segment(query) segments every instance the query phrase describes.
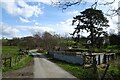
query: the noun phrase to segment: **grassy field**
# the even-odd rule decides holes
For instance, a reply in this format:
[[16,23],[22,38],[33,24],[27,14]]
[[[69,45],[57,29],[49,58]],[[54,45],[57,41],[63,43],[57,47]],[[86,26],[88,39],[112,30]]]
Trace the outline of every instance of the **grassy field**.
[[2,46],[2,54],[18,54],[19,48],[20,47],[14,46]]

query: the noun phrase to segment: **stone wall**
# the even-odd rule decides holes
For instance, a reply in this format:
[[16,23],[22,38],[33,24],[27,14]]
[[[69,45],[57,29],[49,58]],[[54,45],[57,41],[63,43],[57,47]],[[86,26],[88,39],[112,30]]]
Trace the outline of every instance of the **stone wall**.
[[72,56],[61,54],[54,54],[54,58],[60,60],[66,61],[67,62],[74,63],[82,65],[83,63],[83,56],[82,55],[76,56]]

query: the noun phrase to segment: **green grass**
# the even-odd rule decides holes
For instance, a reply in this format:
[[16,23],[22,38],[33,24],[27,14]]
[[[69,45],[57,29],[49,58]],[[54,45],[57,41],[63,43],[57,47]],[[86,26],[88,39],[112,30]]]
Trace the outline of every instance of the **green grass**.
[[115,80],[119,80],[120,78],[120,62],[119,64],[120,59],[113,61],[110,65],[109,69],[108,70],[108,75],[112,76],[110,77],[117,79]]
[[20,47],[14,46],[2,46],[2,54],[18,54],[19,48]]
[[[79,79],[81,80],[85,79],[83,80],[88,80],[89,77],[89,80],[92,79],[90,80],[95,79],[95,76],[97,78],[93,72],[93,68],[89,68],[85,69],[81,66],[80,65],[72,64],[62,61],[51,59],[50,60],[55,63],[59,66],[73,75]],[[114,80],[114,79],[119,80],[120,78],[120,67],[116,66],[110,64],[110,66],[108,70],[106,75],[111,79]],[[102,75],[104,70],[99,69],[98,71],[99,75]]]
[[3,65],[3,69],[2,67],[3,72],[14,70],[20,69],[21,68],[27,65],[32,59],[32,57],[28,56],[28,55],[22,58],[18,61],[17,62],[16,64],[15,62],[15,58],[17,58],[15,57],[20,58],[20,56],[16,54],[20,53],[19,52],[19,47],[15,46],[2,46],[2,54],[12,54],[13,55],[12,58],[12,67],[4,67]]
[[15,65],[11,67],[4,67],[2,71],[3,71],[3,72],[16,70],[24,67],[30,62],[32,61],[32,57],[31,56],[27,56],[25,57],[19,62]]
[[[16,54],[20,53],[18,52],[19,48],[16,46],[2,46],[2,54],[11,54],[12,56],[12,65],[15,64],[15,59],[16,57],[20,57],[20,56]],[[2,59],[2,61],[3,61],[3,60]],[[7,61],[8,61],[8,60],[7,59]],[[3,67],[4,69],[4,66]]]

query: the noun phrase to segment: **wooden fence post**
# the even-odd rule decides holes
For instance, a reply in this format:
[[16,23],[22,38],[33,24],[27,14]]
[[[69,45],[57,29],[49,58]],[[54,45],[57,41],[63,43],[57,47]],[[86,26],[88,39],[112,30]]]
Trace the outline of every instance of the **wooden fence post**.
[[109,64],[107,64],[107,66],[101,78],[101,80],[103,80],[109,67]]
[[108,64],[110,60],[110,55],[108,55]]
[[9,67],[13,66],[12,65],[12,57],[8,58],[10,59],[10,63]]
[[99,78],[99,74],[97,68],[96,64],[97,66],[96,56],[93,56],[93,67],[95,76],[95,80],[97,78]]
[[21,55],[20,56],[19,54],[18,59],[20,62]]
[[6,58],[4,58],[4,63],[6,68]]
[[112,54],[111,57],[112,60],[116,59],[115,58],[115,54]]
[[106,63],[106,54],[104,54],[103,61],[103,63]]
[[17,56],[15,54],[15,65],[17,62]]
[[83,56],[83,64],[85,67],[86,58],[85,53]]
[[100,65],[100,55],[98,55],[98,65]]
[[96,65],[97,63],[96,58],[97,57],[93,56],[93,63],[94,73],[96,73],[97,69]]

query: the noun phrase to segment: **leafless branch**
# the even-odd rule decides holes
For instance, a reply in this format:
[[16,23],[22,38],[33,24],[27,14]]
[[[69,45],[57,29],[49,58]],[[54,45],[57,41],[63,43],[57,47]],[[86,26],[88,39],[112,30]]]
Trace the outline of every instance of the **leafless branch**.
[[114,0],[111,2],[107,2],[99,4],[100,5],[110,5],[114,3],[116,1]]
[[[117,0],[114,0],[110,2],[111,1],[105,1],[105,0],[102,2],[98,2],[101,0],[95,0],[93,4],[92,3],[91,8],[95,8],[94,9],[98,7],[98,4],[100,6],[104,5],[102,6],[109,6],[110,9],[107,11],[106,11],[105,15],[110,16],[120,15],[120,8],[116,9],[113,9],[112,4]],[[63,11],[70,7],[75,5],[86,4],[87,2],[87,0],[59,0],[56,2],[53,1],[52,4],[55,6],[59,7],[59,8],[63,10],[61,11]]]
[[92,6],[91,7],[95,9],[96,8],[98,4],[98,0],[96,0]]
[[53,2],[52,0],[53,5],[56,5],[60,8],[64,10],[71,6],[76,5],[80,5],[80,3],[84,0],[61,0],[57,2]]

